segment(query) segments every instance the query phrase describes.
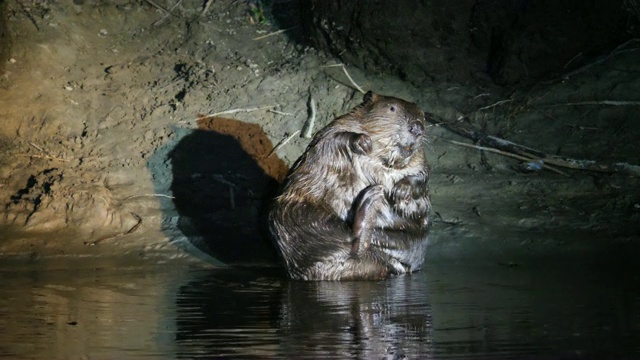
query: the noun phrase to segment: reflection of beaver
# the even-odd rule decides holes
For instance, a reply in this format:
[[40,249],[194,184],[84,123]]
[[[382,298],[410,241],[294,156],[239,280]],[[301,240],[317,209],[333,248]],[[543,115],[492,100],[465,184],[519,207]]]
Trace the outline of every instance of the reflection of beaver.
[[364,97],[363,103],[344,115],[336,119],[316,135],[302,156],[298,159],[285,181],[282,194],[277,198],[270,214],[270,227],[291,278],[306,280],[337,280],[382,279],[390,275],[416,271],[422,267],[428,240],[430,200],[427,184],[429,174],[423,147],[425,114],[414,104],[396,98],[380,96],[368,92]]

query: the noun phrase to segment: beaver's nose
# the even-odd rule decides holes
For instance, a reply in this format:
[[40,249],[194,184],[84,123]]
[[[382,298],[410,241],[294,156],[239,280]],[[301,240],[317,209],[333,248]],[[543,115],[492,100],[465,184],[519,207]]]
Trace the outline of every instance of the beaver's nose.
[[421,121],[413,121],[409,126],[409,132],[414,135],[417,136],[421,136],[424,134],[425,128]]

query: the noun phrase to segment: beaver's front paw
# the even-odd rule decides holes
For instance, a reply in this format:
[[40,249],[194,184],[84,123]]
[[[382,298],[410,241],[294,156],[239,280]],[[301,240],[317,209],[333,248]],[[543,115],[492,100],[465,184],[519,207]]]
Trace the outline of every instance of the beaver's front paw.
[[371,138],[365,134],[353,134],[349,140],[349,145],[353,153],[361,155],[366,155],[371,153],[373,146]]
[[384,201],[384,188],[380,185],[373,185],[366,188],[359,194],[359,198],[355,205],[352,228],[351,241],[351,257],[358,257],[362,252],[368,248],[372,240],[373,230],[376,225],[376,218],[378,217],[379,209]]
[[398,181],[394,186],[392,190],[390,195],[390,199],[393,203],[397,204],[414,199],[418,199],[423,197],[428,194],[428,190],[426,182],[422,177],[414,176],[408,176]]

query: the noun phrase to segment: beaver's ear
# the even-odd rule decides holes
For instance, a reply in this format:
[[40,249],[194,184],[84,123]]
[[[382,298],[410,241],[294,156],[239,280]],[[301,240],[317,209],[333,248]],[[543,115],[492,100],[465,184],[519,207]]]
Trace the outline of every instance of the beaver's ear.
[[368,91],[368,92],[364,94],[363,99],[363,103],[365,104],[369,104],[373,102],[377,99],[378,95],[374,94],[372,91]]

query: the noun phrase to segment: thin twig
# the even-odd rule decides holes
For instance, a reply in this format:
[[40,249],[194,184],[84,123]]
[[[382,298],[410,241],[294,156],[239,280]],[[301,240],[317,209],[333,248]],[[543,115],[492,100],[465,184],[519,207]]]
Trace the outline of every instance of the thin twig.
[[582,56],[583,53],[581,52],[579,53],[569,60],[563,67],[563,69],[565,69],[575,60],[581,56]]
[[505,99],[507,100],[502,100],[490,105],[479,108],[477,111],[481,111],[489,109],[494,107],[499,106],[503,104],[508,103],[512,101],[512,99]]
[[68,162],[71,160],[59,158],[58,157],[50,156],[48,151],[45,150],[41,147],[32,142],[29,142],[29,144],[44,154],[42,155],[24,155],[20,154],[23,156],[28,156],[36,158],[42,158],[47,159],[61,161]]
[[47,155],[39,155],[21,154],[17,154],[20,156],[26,156],[34,158],[41,158],[51,160],[55,160],[57,161],[68,162],[72,160],[60,158]]
[[302,137],[305,138],[311,138],[311,137],[315,123],[316,117],[316,110],[317,112],[315,100],[311,94],[310,93],[309,100],[309,108],[310,114],[308,119],[303,128]]
[[293,116],[293,114],[291,113],[278,111],[276,110],[268,110],[266,111],[271,112],[279,115],[288,116]]
[[171,12],[162,6],[158,4],[151,0],[145,0],[146,2],[167,14],[173,15]]
[[152,25],[152,26],[156,26],[163,22],[166,19],[171,15],[172,15],[176,16],[172,13],[175,8],[181,4],[182,0],[178,0],[176,4],[170,9],[169,9],[167,14],[165,14],[165,16],[159,20],[154,22]]
[[570,176],[566,173],[553,167],[546,165],[541,159],[531,158],[526,157],[511,153],[503,151],[493,148],[464,143],[453,140],[447,139],[441,137],[439,138],[443,140],[449,142],[453,144],[470,148],[473,148],[478,150],[491,152],[529,162],[532,161],[539,161],[542,167],[546,169],[567,177]]
[[250,112],[268,109],[272,109],[276,107],[273,105],[269,105],[267,106],[248,108],[240,108],[227,110],[219,112],[206,115],[199,119],[205,118],[216,117],[216,116],[232,114],[244,112]]
[[574,106],[593,105],[597,105],[620,106],[640,106],[640,101],[634,101],[612,100],[600,100],[598,101],[590,101],[574,102],[558,104],[554,104],[538,105],[541,106],[547,107],[562,106]]
[[365,92],[352,78],[348,72],[345,66],[343,65],[342,67],[343,71],[352,84],[353,84],[360,93],[365,94]]
[[250,112],[268,109],[273,109],[277,106],[273,105],[258,107],[250,108],[240,108],[227,110],[215,113],[200,116],[196,119],[190,120],[184,120],[177,122],[183,124],[215,117],[222,115],[226,115],[244,112]]
[[293,29],[297,27],[290,27],[292,28],[282,29],[277,31],[253,38],[254,41],[261,40],[265,38],[266,38],[280,34]]
[[296,130],[295,132],[288,137],[284,139],[273,148],[271,152],[267,155],[267,158],[271,156],[272,155],[286,144],[300,132],[300,130]]
[[365,92],[353,79],[348,72],[345,65],[341,63],[339,64],[335,64],[323,66],[326,67],[341,67],[344,73],[347,77],[351,83],[360,93],[364,94]]
[[30,142],[30,146],[31,145],[37,149],[44,153],[46,153],[48,152],[44,150],[40,147],[32,142]]
[[163,197],[171,199],[175,199],[175,197],[170,195],[162,194],[151,193],[149,194],[145,194],[130,196],[123,199],[123,201],[141,197]]
[[207,0],[204,7],[202,12],[201,15],[202,16],[204,17],[208,10],[210,6],[213,2],[213,0]]

